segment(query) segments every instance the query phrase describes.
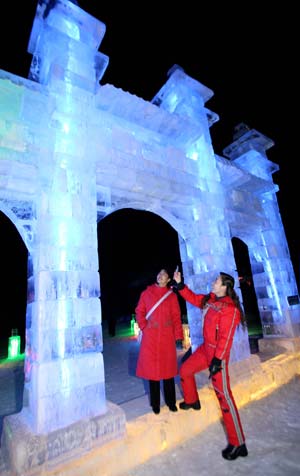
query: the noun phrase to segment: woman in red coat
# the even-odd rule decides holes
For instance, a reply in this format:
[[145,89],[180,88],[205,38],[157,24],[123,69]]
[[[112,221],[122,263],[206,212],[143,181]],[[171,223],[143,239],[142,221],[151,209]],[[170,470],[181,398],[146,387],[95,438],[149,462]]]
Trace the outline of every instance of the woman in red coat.
[[[183,340],[183,333],[181,319],[181,313],[177,295],[173,291],[169,289],[169,284],[171,280],[169,273],[163,268],[157,275],[157,282],[147,287],[141,294],[139,301],[135,310],[137,323],[142,331],[142,337],[138,359],[136,373],[138,377],[149,380],[150,400],[150,404],[155,414],[160,413],[160,381],[163,380],[164,397],[166,405],[169,407],[170,411],[177,412],[176,395],[174,378],[178,373],[178,366],[176,346],[176,340]],[[158,301],[165,296],[166,296],[147,318],[147,314]]]
[[231,390],[228,367],[235,330],[239,324],[245,325],[244,315],[237,295],[234,289],[234,278],[226,273],[221,272],[212,284],[212,291],[208,294],[196,294],[181,282],[181,273],[176,271],[173,277],[177,284],[176,288],[184,299],[203,310],[203,342],[180,367],[180,375],[184,399],[179,405],[182,410],[192,409],[197,410],[201,408],[195,380],[195,374],[205,369],[209,369],[213,387],[219,402],[228,439],[228,445],[222,452],[222,456],[228,460],[233,460],[240,456],[244,457],[248,455],[245,439],[237,407]]

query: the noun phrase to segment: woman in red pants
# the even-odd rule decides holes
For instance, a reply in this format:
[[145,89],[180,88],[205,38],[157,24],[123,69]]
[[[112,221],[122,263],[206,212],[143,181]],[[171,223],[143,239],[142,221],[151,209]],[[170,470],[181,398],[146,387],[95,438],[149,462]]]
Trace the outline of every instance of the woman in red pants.
[[228,460],[233,460],[240,456],[247,456],[248,452],[245,442],[245,438],[238,411],[231,389],[228,367],[235,330],[239,324],[245,325],[245,318],[240,303],[239,298],[234,289],[234,278],[226,273],[221,272],[212,285],[212,291],[208,294],[196,294],[187,287],[182,281],[180,272],[175,271],[173,278],[177,282],[174,286],[185,300],[198,307],[203,309],[203,342],[180,367],[180,375],[184,399],[179,405],[182,410],[192,409],[197,410],[201,409],[195,378],[196,373],[208,368],[214,389],[219,402],[228,439],[228,445],[222,452],[222,456]]

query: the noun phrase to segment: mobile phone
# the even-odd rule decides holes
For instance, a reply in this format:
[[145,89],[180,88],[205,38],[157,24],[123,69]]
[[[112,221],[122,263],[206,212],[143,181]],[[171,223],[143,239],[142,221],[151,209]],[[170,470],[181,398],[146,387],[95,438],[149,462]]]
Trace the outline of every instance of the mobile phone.
[[177,265],[175,271],[175,272],[179,272],[179,265]]

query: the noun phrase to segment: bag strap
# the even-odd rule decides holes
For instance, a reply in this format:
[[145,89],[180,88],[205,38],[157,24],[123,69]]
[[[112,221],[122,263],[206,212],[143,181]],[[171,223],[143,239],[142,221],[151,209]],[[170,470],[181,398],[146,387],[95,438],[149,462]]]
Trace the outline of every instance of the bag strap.
[[145,317],[148,321],[148,319],[153,312],[161,303],[165,299],[174,291],[170,290],[160,298],[152,307],[148,312]]

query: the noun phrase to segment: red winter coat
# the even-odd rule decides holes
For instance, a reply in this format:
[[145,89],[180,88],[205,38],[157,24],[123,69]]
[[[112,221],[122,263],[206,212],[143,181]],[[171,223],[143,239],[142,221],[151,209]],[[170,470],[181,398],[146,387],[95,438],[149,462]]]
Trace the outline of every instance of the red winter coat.
[[[215,294],[211,292],[210,297],[204,308],[203,321],[203,341],[209,362],[213,356],[219,359],[225,359],[229,362],[230,353],[236,328],[239,323],[240,325],[240,312],[232,299],[228,296],[218,298]],[[196,294],[186,286],[181,290],[179,291],[181,295],[185,300],[198,307],[203,308],[202,302],[205,295],[203,294]]]
[[159,380],[172,378],[178,374],[178,370],[176,346],[176,340],[183,340],[183,332],[182,328],[180,307],[176,294],[172,293],[158,306],[146,321],[145,315],[160,298],[170,290],[166,287],[160,287],[156,284],[148,286],[146,290],[142,292],[137,306],[135,310],[137,322],[143,333],[137,365],[136,376],[149,380]]

